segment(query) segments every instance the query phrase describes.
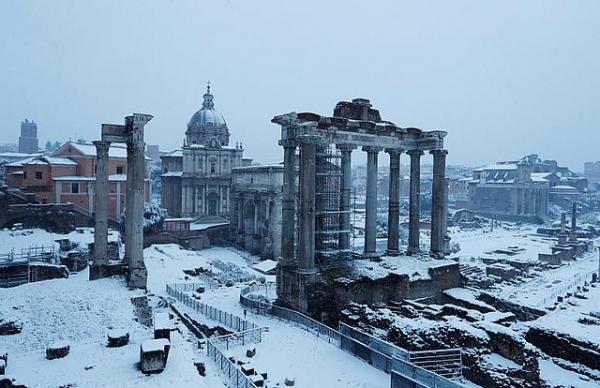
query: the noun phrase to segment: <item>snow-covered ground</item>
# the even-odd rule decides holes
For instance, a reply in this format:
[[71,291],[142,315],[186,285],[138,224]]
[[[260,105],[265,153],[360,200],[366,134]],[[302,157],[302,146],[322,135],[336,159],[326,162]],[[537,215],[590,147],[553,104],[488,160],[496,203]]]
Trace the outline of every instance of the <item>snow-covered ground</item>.
[[[15,252],[19,252],[23,249],[28,249],[35,246],[50,246],[58,248],[58,244],[54,240],[61,239],[69,239],[87,248],[87,244],[92,243],[94,239],[93,228],[86,228],[78,228],[74,231],[67,234],[61,234],[51,233],[41,229],[31,229],[11,231],[9,230],[0,230],[0,253],[7,253],[14,249]],[[109,230],[109,241],[118,241],[119,235],[118,231]]]
[[[92,387],[168,386],[179,387],[225,387],[224,378],[215,364],[207,358],[206,351],[196,349],[196,340],[182,324],[177,324],[178,330],[172,332],[172,345],[166,370],[159,374],[146,376],[137,369],[139,358],[139,344],[152,337],[152,330],[137,322],[131,298],[143,293],[128,290],[123,279],[115,278],[88,281],[89,271],[85,270],[66,279],[57,279],[0,290],[0,317],[23,321],[23,331],[19,334],[0,337],[0,353],[7,351],[9,355],[7,374],[29,387],[65,386]],[[269,328],[260,344],[256,344],[257,354],[253,361],[257,369],[268,372],[270,381],[283,383],[284,377],[294,376],[297,387],[355,387],[372,388],[389,386],[390,377],[315,335],[291,324],[268,317],[248,313],[248,319]],[[213,263],[217,261],[233,264],[249,274],[265,276],[251,268],[257,259],[228,248],[215,248],[196,252],[184,250],[175,245],[159,245],[145,249],[144,254],[149,274],[148,289],[154,300],[166,296],[165,287],[167,283],[194,281],[182,271],[202,267],[219,274]],[[17,249],[26,248],[32,245],[52,245],[57,238],[68,238],[86,244],[94,239],[89,230],[62,235],[36,230],[32,234],[0,231],[0,243]],[[242,284],[203,293],[203,302],[240,316],[245,314],[238,301]],[[113,328],[126,329],[130,334],[130,344],[121,348],[106,348],[106,333]],[[58,340],[67,341],[71,347],[70,354],[63,359],[49,360],[45,358],[45,347]],[[193,362],[205,362],[207,376],[200,377]],[[230,350],[232,355],[242,356],[247,348],[242,347]],[[202,322],[203,316],[196,316]]]
[[[194,342],[189,342],[184,327],[183,334],[173,332],[168,366],[162,374],[146,376],[140,373],[136,365],[139,360],[139,345],[144,341],[153,337],[153,331],[135,321],[134,308],[129,298],[140,295],[140,291],[129,291],[123,279],[103,279],[92,282],[88,281],[88,270],[66,279],[58,279],[28,284],[13,288],[0,289],[0,316],[9,319],[19,319],[23,324],[23,330],[20,334],[1,337],[0,353],[7,351],[9,355],[7,374],[28,387],[54,387],[71,385],[81,387],[174,386],[183,387],[220,387],[221,382],[219,374],[213,373],[201,380],[192,361],[200,358],[194,348]],[[126,329],[130,335],[130,344],[121,348],[106,348],[106,334],[112,328]],[[49,360],[45,359],[45,347],[59,340],[66,341],[71,347],[69,356],[61,359]]]
[[[297,387],[362,387],[366,388],[387,387],[390,383],[390,376],[372,367],[324,340],[292,324],[269,317],[248,312],[247,318],[260,326],[268,327],[268,332],[262,334],[262,342],[251,346],[256,348],[257,352],[251,363],[260,371],[267,371],[269,380],[279,382],[281,387],[286,376],[295,377]],[[166,255],[151,247],[146,250],[145,258],[151,278],[160,267],[157,263],[170,268],[171,264],[187,270],[197,263],[215,260],[227,260],[239,265],[250,272],[251,270],[243,257],[235,257],[235,251],[223,248],[214,248],[198,252],[197,259],[193,259],[194,253],[180,249],[171,245]],[[242,317],[245,309],[239,304],[239,297],[243,284],[230,287],[223,287],[217,290],[208,291],[202,295],[201,302]],[[203,316],[184,306],[180,307],[201,322],[208,322]],[[229,351],[228,355],[242,357],[248,347],[240,347]],[[178,261],[181,256],[182,262],[174,263]],[[215,367],[209,362],[208,367]],[[173,253],[179,251],[179,256]],[[173,275],[167,275],[173,280]],[[163,291],[156,289],[157,293]],[[161,250],[166,246],[160,246]]]

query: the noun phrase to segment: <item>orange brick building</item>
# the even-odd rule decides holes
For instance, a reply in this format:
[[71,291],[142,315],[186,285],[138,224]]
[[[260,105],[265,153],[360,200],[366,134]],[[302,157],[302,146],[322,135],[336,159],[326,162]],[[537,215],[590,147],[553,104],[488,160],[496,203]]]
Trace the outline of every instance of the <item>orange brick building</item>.
[[[94,211],[94,192],[96,161],[96,150],[93,144],[77,142],[68,142],[61,147],[51,156],[37,156],[7,164],[5,168],[5,179],[8,186],[19,188],[25,193],[32,194],[42,203],[72,203],[82,210],[91,215]],[[127,169],[126,146],[112,145],[109,151],[109,218],[117,219],[125,209],[126,179]],[[150,187],[148,179],[148,169],[146,169],[145,192],[146,202],[150,197]]]

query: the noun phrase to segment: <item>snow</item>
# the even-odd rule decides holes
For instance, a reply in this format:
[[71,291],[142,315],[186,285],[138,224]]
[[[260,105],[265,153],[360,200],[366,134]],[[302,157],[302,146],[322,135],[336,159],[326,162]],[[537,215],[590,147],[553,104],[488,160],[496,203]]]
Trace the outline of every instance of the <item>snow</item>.
[[478,292],[470,289],[464,288],[454,288],[443,291],[443,293],[455,299],[464,301],[470,304],[481,307],[486,309],[495,310],[493,307],[477,299]]
[[23,329],[21,334],[2,337],[2,346],[7,352],[16,354],[43,349],[53,342],[60,341],[94,343],[105,343],[108,329],[115,327],[131,327],[136,330],[143,330],[138,324],[133,325],[133,306],[130,301],[131,297],[139,294],[128,290],[123,280],[113,279],[103,279],[92,282],[88,281],[89,273],[87,269],[78,274],[71,275],[69,279],[57,279],[27,284],[17,287],[0,289],[0,317],[7,319],[17,319],[23,323]]
[[[262,334],[262,342],[251,346],[236,348],[225,353],[229,356],[234,356],[238,359],[244,358],[246,348],[256,348],[257,353],[252,359],[252,365],[260,372],[268,372],[269,380],[279,382],[282,387],[285,376],[295,376],[297,387],[323,387],[340,388],[351,387],[374,388],[388,387],[390,383],[390,376],[355,357],[328,343],[325,338],[321,338],[290,323],[266,316],[254,314],[248,310],[248,319],[261,326],[269,327],[268,332]],[[239,316],[243,316],[243,307],[238,303],[241,286],[223,288],[205,293],[202,298],[203,302]]]
[[495,367],[499,367],[503,369],[513,369],[518,370],[522,368],[520,365],[495,353],[483,355],[483,359]]
[[560,367],[548,359],[544,359],[540,358],[539,360],[540,374],[541,378],[554,386],[558,386],[559,385],[567,387],[588,388],[598,388],[598,382],[588,381],[581,380],[581,375],[567,370]]
[[10,363],[6,371],[19,382],[31,388],[67,386],[69,384],[80,387],[161,387],[174,386],[179,387],[224,388],[221,377],[214,366],[207,365],[207,377],[200,377],[193,364],[198,357],[193,345],[179,333],[174,333],[166,369],[161,374],[145,375],[138,370],[136,365],[139,360],[140,344],[152,334],[144,333],[136,333],[130,340],[129,345],[118,348],[110,348],[98,343],[79,343],[71,345],[70,354],[64,358],[46,361],[44,352],[38,351],[20,354],[10,354]]
[[167,330],[171,328],[171,326],[168,313],[156,313],[154,316],[154,329],[157,330]]
[[191,223],[190,226],[190,230],[196,231],[205,230],[213,227],[230,225],[229,224],[229,222],[225,222],[221,223]]
[[277,261],[268,259],[260,262],[252,267],[254,269],[260,272],[264,273],[268,273],[270,271],[274,271],[277,266]]
[[[78,228],[74,231],[66,234],[61,234],[51,233],[41,229],[30,229],[18,231],[0,230],[0,243],[1,249],[0,253],[6,253],[14,249],[17,253],[22,249],[28,249],[33,246],[49,246],[58,248],[59,244],[54,241],[60,239],[69,239],[73,242],[79,243],[79,245],[87,248],[87,244],[94,242],[93,228]],[[119,233],[114,231],[109,231],[109,241],[119,241]]]
[[584,293],[588,299],[580,299],[572,297],[563,302],[560,307],[535,321],[529,324],[543,329],[547,329],[566,334],[575,338],[585,341],[590,341],[599,345],[600,339],[600,325],[588,325],[578,322],[579,319],[585,317],[598,308],[598,302],[600,299],[600,287],[591,287],[588,293]]
[[143,342],[142,341],[141,347],[141,351],[145,353],[146,352],[162,351],[164,350],[166,346],[170,346],[170,342],[168,339],[164,338],[159,338],[161,339],[150,339]]
[[416,280],[422,280],[430,279],[428,268],[435,268],[457,263],[450,260],[443,260],[433,259],[425,255],[418,255],[416,256],[396,256],[398,257],[383,256],[380,262],[375,262],[368,260],[354,260],[353,263],[355,273],[360,276],[364,276],[371,279],[383,278],[391,274],[404,275],[408,275],[411,281]]

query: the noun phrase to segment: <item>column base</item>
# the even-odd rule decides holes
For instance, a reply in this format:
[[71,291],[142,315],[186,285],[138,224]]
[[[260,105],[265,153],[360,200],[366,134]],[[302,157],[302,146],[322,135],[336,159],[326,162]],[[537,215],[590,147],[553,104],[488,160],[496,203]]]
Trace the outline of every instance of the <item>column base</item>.
[[420,248],[412,247],[409,246],[407,249],[407,254],[409,255],[413,255],[417,254],[421,252]]
[[148,278],[147,270],[145,266],[140,268],[134,268],[129,270],[128,279],[128,285],[129,289],[147,289],[147,276]]
[[362,256],[373,261],[379,261],[381,257],[378,253],[374,252],[363,252]]
[[318,271],[315,268],[311,269],[302,269],[298,268],[296,271],[297,274],[302,275],[316,275]]
[[451,238],[447,235],[443,237],[443,248],[442,248],[444,255],[450,255],[450,246]]
[[429,253],[430,257],[437,259],[442,259],[446,256],[445,255],[443,252],[439,251],[435,252],[436,251],[430,251]]
[[399,256],[401,253],[401,251],[396,249],[386,249],[385,254],[387,256]]
[[89,280],[91,281],[99,279],[104,278],[115,276],[123,276],[126,272],[126,265],[121,263],[111,264],[107,263],[105,264],[91,264],[89,271]]

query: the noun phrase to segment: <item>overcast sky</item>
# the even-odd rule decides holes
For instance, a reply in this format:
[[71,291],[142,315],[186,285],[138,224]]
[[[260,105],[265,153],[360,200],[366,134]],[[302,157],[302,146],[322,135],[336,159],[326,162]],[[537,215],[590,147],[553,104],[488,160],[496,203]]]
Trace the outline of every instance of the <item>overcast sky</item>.
[[536,153],[582,171],[584,161],[600,160],[600,1],[349,1],[284,1],[280,0],[178,1],[22,1],[1,1],[0,7],[0,143],[17,143],[20,121],[26,117],[37,121],[41,141],[82,137],[92,140],[99,137],[101,122],[121,123],[125,115],[138,111],[156,116],[147,126],[146,141],[167,150],[181,146],[187,122],[201,105],[207,79],[211,81],[216,108],[225,116],[234,142],[243,141],[247,156],[264,163],[281,159],[278,127],[270,123],[271,116],[291,111],[311,111],[330,115],[336,102],[357,97],[368,97],[384,118],[402,126],[447,130],[448,162],[475,165]]

